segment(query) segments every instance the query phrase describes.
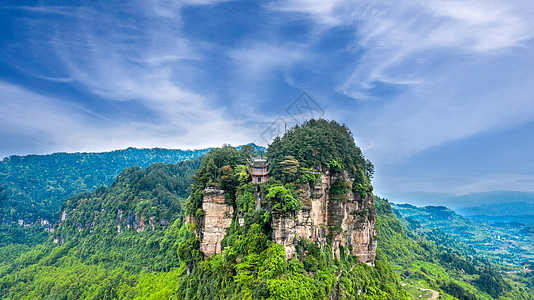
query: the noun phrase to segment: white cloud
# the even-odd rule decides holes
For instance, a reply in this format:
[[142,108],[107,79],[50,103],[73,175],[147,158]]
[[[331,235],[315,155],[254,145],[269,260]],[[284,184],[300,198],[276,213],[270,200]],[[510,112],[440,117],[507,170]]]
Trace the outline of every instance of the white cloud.
[[[117,120],[95,117],[93,111],[69,105],[71,99],[61,99],[41,95],[4,83],[0,89],[10,91],[3,99],[2,121],[13,134],[26,133],[28,139],[38,136],[49,146],[42,152],[59,151],[98,151],[129,147],[162,147],[175,148],[216,146],[228,142],[237,144],[248,143],[254,134],[251,129],[243,128],[242,121],[233,119],[214,99],[200,92],[187,88],[187,83],[193,80],[198,71],[189,62],[202,60],[202,43],[191,44],[181,33],[180,8],[187,4],[182,3],[173,9],[162,10],[163,3],[151,3],[141,7],[124,7],[125,11],[99,11],[82,7],[69,9],[69,22],[56,22],[48,25],[52,28],[39,38],[41,43],[50,43],[55,53],[62,61],[51,66],[62,66],[66,72],[62,77],[50,77],[32,73],[36,77],[52,81],[67,82],[76,88],[100,96],[103,102],[117,102],[124,107],[129,100],[138,104],[152,117],[136,119],[135,114]],[[220,1],[192,1],[189,5],[213,4]],[[121,13],[135,16],[136,22],[116,16]],[[32,109],[25,110],[28,105]]]
[[[322,1],[308,0],[276,2],[269,7],[276,10],[306,15],[317,24],[328,29],[340,26],[353,28],[355,35],[353,46],[361,55],[357,61],[347,63],[354,69],[339,86],[339,92],[359,100],[388,100],[376,104],[368,103],[360,107],[358,122],[351,124],[356,130],[365,147],[373,145],[367,153],[380,161],[394,162],[439,144],[469,137],[483,132],[516,126],[534,119],[534,109],[532,98],[534,77],[529,70],[534,67],[531,41],[534,36],[534,3],[530,1],[448,1],[440,0],[402,1],[335,1],[325,5]],[[395,92],[386,96],[380,91],[382,86],[395,88]]]
[[[2,135],[10,137],[10,141],[4,141],[0,151],[1,156],[27,153],[13,153],[8,151],[12,143],[34,144],[31,148],[40,153],[64,151],[101,151],[132,147],[201,148],[211,146],[218,146],[228,142],[239,144],[248,142],[249,131],[241,129],[241,125],[234,121],[225,119],[220,113],[212,111],[202,111],[202,107],[190,107],[184,110],[174,106],[168,106],[165,115],[160,111],[160,120],[155,121],[118,120],[100,115],[81,106],[72,104],[66,100],[41,95],[27,90],[21,87],[0,81],[0,104],[2,108],[2,113],[0,117],[0,125],[3,129]],[[25,141],[18,141],[19,137]]]
[[340,0],[325,1],[317,0],[295,0],[291,1],[281,1],[268,4],[267,8],[279,11],[291,13],[300,13],[310,15],[318,22],[327,26],[336,26],[348,21],[350,21],[350,12],[347,16],[347,12],[351,11],[355,4],[350,1]]
[[271,75],[273,71],[280,70],[286,70],[292,67],[297,63],[307,58],[306,51],[302,45],[294,44],[273,45],[272,43],[260,42],[256,42],[233,50],[229,53],[230,57],[234,60],[236,72],[241,76],[253,81],[260,81]]

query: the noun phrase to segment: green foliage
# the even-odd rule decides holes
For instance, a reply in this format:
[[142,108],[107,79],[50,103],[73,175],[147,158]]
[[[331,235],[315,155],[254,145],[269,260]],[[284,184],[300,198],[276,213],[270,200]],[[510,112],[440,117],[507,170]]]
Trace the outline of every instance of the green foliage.
[[248,175],[243,174],[245,166],[247,165],[251,155],[250,147],[242,146],[240,151],[229,145],[224,145],[223,147],[211,149],[204,158],[200,167],[193,178],[193,184],[191,190],[191,195],[187,204],[187,213],[190,214],[196,211],[202,207],[203,192],[206,187],[211,187],[225,190],[230,200],[235,199],[235,195],[237,187],[249,180]]
[[313,169],[304,168],[300,168],[300,173],[299,171],[300,176],[299,179],[300,183],[304,184],[308,184],[311,186],[315,185],[320,178],[321,174],[317,170]]
[[272,210],[275,211],[283,211],[283,212],[299,210],[302,206],[302,203],[300,202],[292,189],[281,185],[275,185],[269,187],[268,192],[266,196],[272,204]]
[[461,300],[476,300],[477,298],[475,295],[467,291],[461,286],[453,281],[452,281],[447,283],[440,286],[443,290],[444,292]]
[[[59,219],[59,212],[64,200],[83,192],[95,190],[104,185],[109,185],[123,169],[133,166],[145,167],[156,162],[173,163],[180,161],[192,159],[206,153],[208,149],[191,151],[160,149],[143,149],[127,148],[129,149],[98,153],[59,153],[47,155],[10,156],[0,162],[0,213],[2,220],[0,227],[0,246],[12,243],[20,243],[33,244],[43,242],[49,234],[45,231],[49,226],[42,227],[39,220],[46,220],[52,224]],[[190,177],[182,177],[176,179],[183,190],[188,190],[190,184]],[[19,220],[32,226],[22,227],[18,225]],[[188,163],[193,165],[200,164],[200,159]],[[197,169],[198,165],[191,168]]]
[[[157,164],[144,169],[136,167],[125,169],[110,186],[69,198],[61,207],[67,219],[55,228],[54,236],[59,243],[48,242],[31,247],[24,245],[8,245],[0,248],[0,297],[8,299],[288,299],[408,299],[408,295],[400,283],[400,276],[411,286],[422,286],[439,291],[443,298],[473,299],[478,298],[528,299],[530,278],[525,277],[521,289],[514,287],[486,261],[475,257],[455,240],[439,231],[412,232],[399,220],[388,201],[378,198],[375,202],[379,243],[374,267],[358,263],[358,258],[341,247],[341,260],[333,258],[331,244],[316,244],[306,239],[299,240],[295,246],[296,253],[292,259],[286,261],[284,246],[271,242],[270,213],[289,212],[301,209],[302,205],[294,189],[303,184],[314,185],[327,168],[335,178],[330,190],[332,200],[342,200],[351,189],[362,197],[371,190],[372,165],[364,159],[346,128],[334,122],[312,120],[275,141],[267,154],[272,160],[273,178],[261,185],[262,209],[255,208],[258,186],[249,180],[247,160],[258,154],[251,147],[243,146],[240,150],[227,146],[211,150],[200,165],[200,160],[171,165]],[[229,230],[222,242],[223,252],[205,259],[200,251],[200,239],[195,233],[196,225],[183,225],[184,212],[181,205],[188,194],[187,210],[190,216],[202,217],[202,198],[205,187],[225,189],[227,203],[234,206],[236,213]],[[445,217],[449,213],[441,208],[431,208],[435,214]],[[348,174],[356,179],[352,188],[343,177]],[[370,210],[359,210],[352,215],[363,216],[369,214]],[[193,180],[192,173],[200,166]],[[413,222],[414,229],[421,226]]]
[[236,204],[238,209],[243,212],[247,212],[255,207],[256,189],[256,184],[252,182],[250,182],[239,186],[236,197]]
[[[144,299],[228,299],[329,299],[338,295],[339,299],[404,299],[405,295],[394,274],[387,266],[385,259],[380,254],[375,268],[357,264],[357,258],[348,256],[341,261],[333,260],[329,245],[324,249],[306,240],[299,241],[296,257],[287,262],[284,247],[270,242],[269,211],[253,209],[255,184],[245,183],[237,187],[235,204],[244,214],[244,225],[240,226],[234,221],[228,234],[223,241],[224,253],[203,260],[199,248],[199,240],[190,226],[182,225],[180,217],[176,218],[172,225],[165,228],[140,232],[126,230],[118,234],[115,227],[117,215],[113,218],[99,218],[105,223],[78,232],[78,224],[95,219],[93,203],[100,203],[102,207],[114,209],[122,207],[124,217],[128,211],[147,213],[154,206],[147,193],[154,191],[156,187],[163,187],[171,193],[172,184],[165,184],[166,165],[156,165],[146,169],[126,169],[109,189],[100,189],[94,193],[72,198],[65,208],[75,207],[76,214],[71,214],[58,231],[65,240],[64,244],[44,244],[30,249],[20,249],[18,254],[10,256],[13,263],[1,264],[4,276],[0,279],[0,293],[7,298],[33,298]],[[272,195],[281,199],[292,193],[285,186],[272,186]],[[147,182],[152,172],[160,175]]]
[[123,169],[133,166],[146,167],[156,162],[169,163],[192,159],[204,155],[210,149],[196,150],[173,150],[156,148],[152,149],[141,149],[130,148],[111,152],[93,153],[58,153],[46,155],[11,156],[4,159],[0,164],[0,176],[2,185],[5,190],[5,197],[1,213],[6,219],[12,220],[25,219],[29,222],[42,218],[52,220],[58,217],[57,212],[65,199],[85,191],[94,190],[103,185],[110,185],[115,178]]
[[369,177],[365,175],[363,171],[360,171],[355,174],[355,179],[352,186],[352,190],[355,195],[359,195],[362,199],[366,197],[368,191],[369,192],[370,192],[374,189],[371,185],[371,181]]
[[510,286],[505,282],[500,274],[494,270],[490,268],[486,268],[479,276],[474,282],[474,283],[478,288],[496,298],[502,295],[507,291],[510,290]]
[[[296,126],[284,134],[282,138],[276,137],[267,150],[266,155],[270,162],[270,173],[278,179],[281,179],[285,175],[284,168],[287,164],[288,156],[299,162],[300,167],[322,170],[329,169],[334,172],[346,171],[353,176],[362,173],[368,178],[372,178],[374,171],[373,165],[367,160],[363,156],[360,149],[356,146],[351,132],[347,127],[336,122],[320,119],[307,121],[301,125]],[[362,178],[360,183],[365,183]]]
[[169,299],[174,293],[179,280],[185,276],[185,261],[181,262],[178,253],[179,246],[187,245],[192,233],[188,227],[176,222],[165,231],[123,234],[111,239],[102,234],[76,238],[63,245],[45,244],[37,246],[22,254],[15,260],[8,263],[11,274],[3,275],[0,279],[0,294],[6,299],[38,299],[42,298],[65,299]]
[[[517,290],[511,290],[509,285],[488,261],[472,255],[473,254],[466,245],[460,243],[446,234],[437,230],[431,230],[427,232],[419,231],[418,235],[410,231],[399,221],[387,200],[375,198],[375,206],[378,214],[377,223],[379,242],[378,247],[387,257],[393,268],[404,277],[405,281],[415,285],[426,286],[436,290],[440,289],[444,292],[459,299],[477,299],[481,297],[488,299],[501,297],[505,299],[528,299],[527,295]],[[435,207],[434,210],[445,211],[441,208]]]
[[202,260],[203,256],[199,249],[200,245],[200,241],[198,237],[191,231],[188,230],[184,232],[184,236],[183,241],[179,244],[177,252],[179,257],[181,261],[185,262],[188,269],[188,273]]
[[192,176],[200,163],[199,159],[181,162],[174,164],[154,164],[144,169],[133,167],[125,169],[108,188],[102,187],[91,193],[81,194],[66,200],[61,209],[67,219],[55,226],[54,236],[59,239],[67,239],[76,235],[87,235],[91,233],[112,232],[116,233],[139,229],[151,230],[165,228],[175,220],[183,218],[182,204],[189,193],[189,188]]
[[341,177],[335,180],[332,184],[329,191],[331,196],[331,200],[334,201],[347,200],[347,194],[351,187],[350,183],[345,179],[345,178]]
[[292,156],[285,156],[285,158],[281,163],[280,161],[280,165],[282,169],[282,173],[286,179],[285,181],[290,181],[294,180],[299,172],[299,162]]

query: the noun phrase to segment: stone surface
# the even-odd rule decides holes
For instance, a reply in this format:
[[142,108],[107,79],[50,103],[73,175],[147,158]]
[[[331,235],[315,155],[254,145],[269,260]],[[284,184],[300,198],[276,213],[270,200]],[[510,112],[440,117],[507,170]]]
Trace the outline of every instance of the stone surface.
[[295,245],[304,237],[324,247],[329,238],[332,243],[333,255],[340,259],[342,247],[348,252],[358,257],[360,262],[374,265],[377,244],[376,235],[376,212],[373,204],[374,199],[371,192],[363,199],[349,191],[342,200],[333,200],[330,194],[331,184],[342,175],[351,186],[354,179],[349,178],[348,174],[338,175],[332,175],[326,172],[314,187],[302,186],[297,192],[303,205],[301,210],[289,213],[277,212],[272,212],[273,241],[284,246],[286,250],[286,258],[290,259],[295,254]]
[[205,189],[202,208],[204,215],[201,221],[200,242],[200,250],[208,257],[214,254],[221,253],[222,249],[222,240],[224,237],[231,224],[234,211],[233,207],[225,202],[225,194],[223,190],[213,189]]

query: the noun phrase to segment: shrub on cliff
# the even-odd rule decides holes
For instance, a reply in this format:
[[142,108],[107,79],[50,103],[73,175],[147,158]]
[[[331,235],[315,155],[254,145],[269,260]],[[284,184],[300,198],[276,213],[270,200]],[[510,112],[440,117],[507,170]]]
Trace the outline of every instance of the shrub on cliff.
[[204,158],[201,165],[193,179],[193,184],[191,190],[191,194],[186,205],[188,214],[196,211],[202,207],[203,191],[206,187],[211,187],[223,189],[227,192],[227,198],[231,203],[235,198],[235,192],[239,185],[247,182],[250,179],[246,173],[246,167],[251,157],[255,155],[255,152],[250,150],[250,146],[247,147],[243,146],[240,151],[229,145],[223,145],[222,147],[212,149]]

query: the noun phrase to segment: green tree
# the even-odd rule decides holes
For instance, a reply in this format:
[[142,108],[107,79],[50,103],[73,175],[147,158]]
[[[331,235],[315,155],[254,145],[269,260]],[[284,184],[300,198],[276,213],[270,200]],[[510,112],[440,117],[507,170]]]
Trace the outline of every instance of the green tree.
[[291,181],[296,178],[299,171],[299,162],[292,156],[285,156],[285,158],[280,164],[282,168],[282,172],[289,180],[287,181]]

